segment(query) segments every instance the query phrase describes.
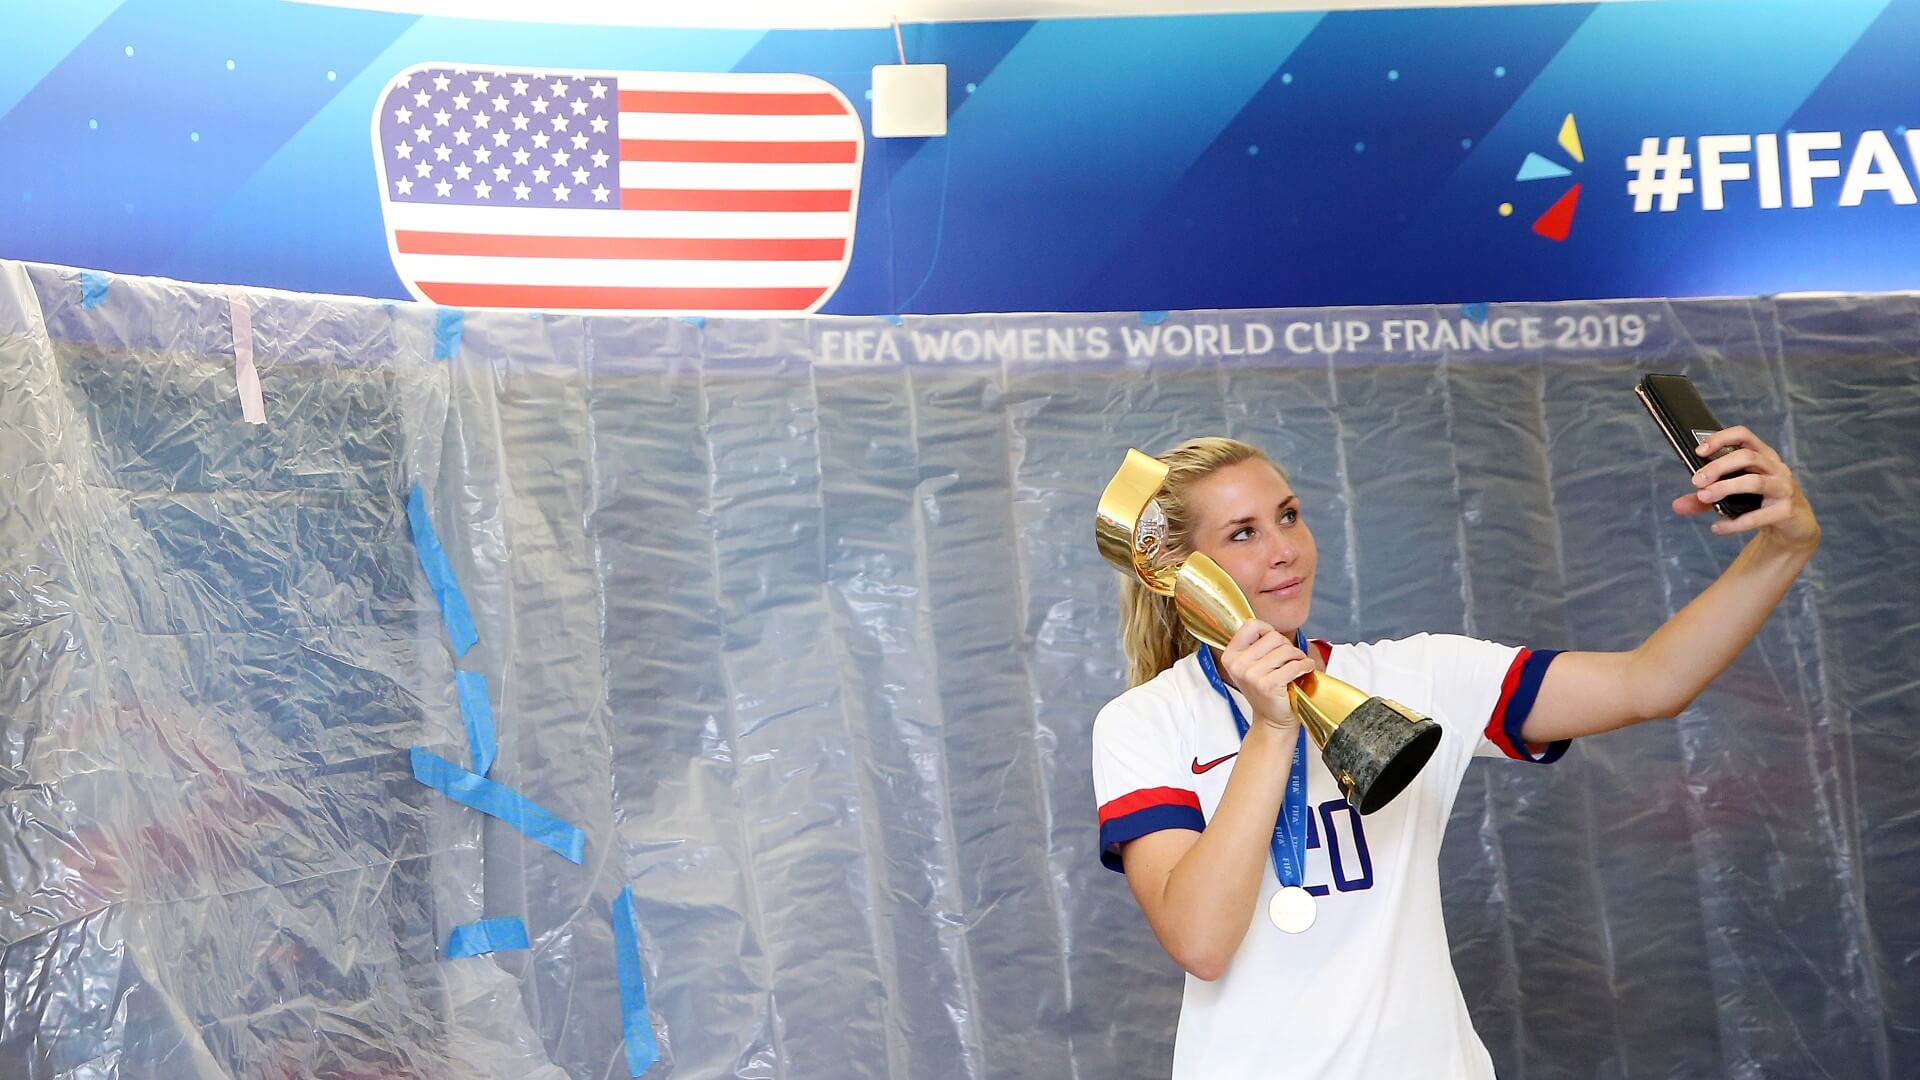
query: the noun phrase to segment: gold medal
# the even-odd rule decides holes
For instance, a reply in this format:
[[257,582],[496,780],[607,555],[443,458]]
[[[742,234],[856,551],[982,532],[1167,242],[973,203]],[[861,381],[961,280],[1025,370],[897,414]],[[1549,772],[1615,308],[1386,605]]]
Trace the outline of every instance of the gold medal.
[[1274,925],[1283,932],[1297,934],[1308,930],[1316,920],[1317,904],[1313,896],[1300,886],[1284,886],[1274,893],[1269,902],[1269,916]]

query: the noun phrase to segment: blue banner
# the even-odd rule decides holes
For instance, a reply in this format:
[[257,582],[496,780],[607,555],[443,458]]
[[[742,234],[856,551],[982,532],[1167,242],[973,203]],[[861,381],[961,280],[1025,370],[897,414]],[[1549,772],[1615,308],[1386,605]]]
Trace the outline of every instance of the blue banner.
[[1920,53],[1920,0],[1611,3],[942,24],[904,28],[909,59],[946,65],[949,134],[925,140],[871,137],[871,67],[898,59],[890,30],[697,31],[429,17],[332,5],[104,0],[36,9],[0,49],[0,255],[132,273],[487,307],[714,314],[1203,309],[1903,289],[1920,279],[1920,146],[1910,58]]

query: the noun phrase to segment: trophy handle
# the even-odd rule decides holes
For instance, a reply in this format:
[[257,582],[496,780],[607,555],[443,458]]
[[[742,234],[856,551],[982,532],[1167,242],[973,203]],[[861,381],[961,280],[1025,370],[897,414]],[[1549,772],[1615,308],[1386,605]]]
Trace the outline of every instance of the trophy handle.
[[1253,612],[1243,592],[1226,571],[1204,553],[1196,552],[1187,557],[1176,573],[1173,589],[1175,604],[1184,625],[1194,637],[1218,649],[1225,649],[1229,641],[1242,625],[1253,619]]
[[[1175,603],[1185,626],[1197,639],[1221,650],[1242,625],[1254,617],[1250,605],[1238,585],[1210,556],[1197,552],[1189,556],[1176,575],[1174,591]],[[1288,686],[1289,703],[1317,745],[1325,748],[1344,718],[1368,701],[1368,695],[1345,682],[1317,672],[1300,677]]]

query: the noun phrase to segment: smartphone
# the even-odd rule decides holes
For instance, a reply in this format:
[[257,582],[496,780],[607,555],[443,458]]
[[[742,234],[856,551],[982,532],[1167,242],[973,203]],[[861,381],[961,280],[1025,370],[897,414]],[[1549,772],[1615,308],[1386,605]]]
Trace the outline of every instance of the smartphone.
[[[1707,437],[1723,428],[1689,378],[1683,375],[1648,374],[1636,385],[1636,393],[1675,452],[1686,465],[1690,474],[1702,468],[1712,459],[1695,454],[1695,447]],[[1762,496],[1751,493],[1736,493],[1714,504],[1722,515],[1733,518],[1761,507]],[[1712,456],[1716,458],[1732,451],[1727,447]],[[1745,475],[1743,470],[1729,475]]]

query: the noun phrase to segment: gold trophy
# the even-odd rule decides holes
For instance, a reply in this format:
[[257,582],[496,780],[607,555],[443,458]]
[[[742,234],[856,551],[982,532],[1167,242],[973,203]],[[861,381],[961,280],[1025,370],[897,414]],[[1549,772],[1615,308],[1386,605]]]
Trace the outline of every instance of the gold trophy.
[[[1100,498],[1096,520],[1096,544],[1103,557],[1159,594],[1171,596],[1185,628],[1205,644],[1223,650],[1235,632],[1254,615],[1241,589],[1215,561],[1198,551],[1177,562],[1168,556],[1169,540],[1165,515],[1155,498],[1169,471],[1163,462],[1131,449]],[[1412,781],[1439,745],[1441,726],[1393,701],[1372,695],[1323,673],[1311,673],[1288,686],[1289,703],[1321,751],[1323,761],[1351,805],[1366,815],[1387,804]]]

